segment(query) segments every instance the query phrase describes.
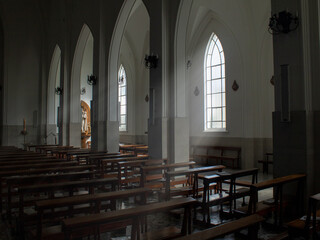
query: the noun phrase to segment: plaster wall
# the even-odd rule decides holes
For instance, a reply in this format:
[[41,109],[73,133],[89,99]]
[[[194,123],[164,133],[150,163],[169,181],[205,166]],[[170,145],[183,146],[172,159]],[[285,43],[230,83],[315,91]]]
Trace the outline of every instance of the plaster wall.
[[[271,6],[269,1],[257,2],[251,1],[218,1],[194,1],[190,12],[187,36],[187,60],[190,66],[186,66],[188,101],[188,111],[190,122],[190,144],[225,145],[238,146],[242,147],[242,167],[250,167],[257,166],[257,160],[262,159],[265,152],[272,151],[272,112],[274,108],[274,90],[270,82],[273,72],[272,36],[267,31],[268,22]],[[206,47],[212,32],[218,36],[224,49],[226,65],[226,81],[227,127],[226,131],[204,131],[204,59]],[[236,91],[232,90],[232,85],[235,80],[240,88]],[[194,94],[196,86],[199,90],[199,95]]]

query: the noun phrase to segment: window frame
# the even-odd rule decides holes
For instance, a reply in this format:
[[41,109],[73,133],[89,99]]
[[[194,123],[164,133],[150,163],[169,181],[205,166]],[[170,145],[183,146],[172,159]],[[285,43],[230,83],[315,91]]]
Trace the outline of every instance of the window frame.
[[[217,35],[213,32],[210,37],[206,47],[204,58],[204,98],[204,132],[227,132],[227,120],[226,85],[225,57],[223,47],[221,42]],[[216,127],[212,124],[221,125]],[[217,70],[214,74],[213,70]]]
[[[121,64],[118,71],[118,94],[119,114],[119,132],[127,132],[128,130],[128,88],[127,75],[124,66]],[[122,107],[125,107],[125,114],[121,114],[121,111]],[[121,120],[124,115],[125,117],[125,122],[124,124]],[[125,97],[125,103],[123,103],[121,99],[123,97]],[[125,76],[124,77],[121,84],[120,78],[121,80],[121,76]],[[123,89],[124,87],[124,94],[121,94],[121,89]],[[124,126],[123,128],[121,127]]]

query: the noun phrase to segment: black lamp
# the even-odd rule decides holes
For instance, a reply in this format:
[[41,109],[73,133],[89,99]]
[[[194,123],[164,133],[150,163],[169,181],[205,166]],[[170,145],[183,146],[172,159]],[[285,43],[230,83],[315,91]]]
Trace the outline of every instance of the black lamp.
[[152,68],[156,68],[158,63],[159,58],[158,55],[154,55],[153,53],[150,55],[145,55],[145,64],[146,68],[150,69]]
[[97,77],[93,75],[88,76],[90,75],[88,75],[87,82],[89,85],[96,85],[97,79]]
[[63,93],[63,89],[61,87],[57,87],[56,89],[55,87],[55,93],[58,95],[62,95]]
[[299,25],[299,20],[298,16],[293,16],[290,12],[286,11],[282,11],[277,14],[273,14],[270,19],[269,22],[269,27],[268,29],[269,33],[274,34],[278,34],[282,33],[286,34],[290,32],[296,30]]

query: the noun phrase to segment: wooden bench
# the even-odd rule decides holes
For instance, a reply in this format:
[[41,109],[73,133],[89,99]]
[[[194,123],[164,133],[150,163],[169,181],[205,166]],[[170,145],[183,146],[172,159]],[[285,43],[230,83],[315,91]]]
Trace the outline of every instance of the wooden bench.
[[[164,189],[165,181],[165,174],[167,171],[171,171],[175,169],[184,168],[192,168],[195,164],[195,162],[191,161],[189,162],[184,162],[154,166],[145,166],[141,167],[140,178],[140,187],[147,187],[153,190],[158,191]],[[185,178],[184,180],[180,181],[179,180],[180,184],[187,184],[187,179]]]
[[265,155],[265,159],[261,160],[258,160],[258,163],[262,163],[263,165],[263,173],[264,173],[268,174],[268,166],[269,164],[273,164],[273,158],[271,161],[270,157],[274,158],[273,157],[273,153],[266,153]]
[[[102,172],[103,167],[102,164],[102,160],[107,159],[118,158],[135,157],[135,155],[134,154],[130,154],[112,153],[106,153],[104,154],[93,154],[85,155],[87,165],[88,164],[95,164]],[[77,159],[79,157],[78,155]]]
[[5,166],[1,166],[1,170],[0,173],[7,171],[17,170],[21,170],[26,169],[24,170],[31,169],[38,169],[45,168],[58,167],[75,166],[79,165],[77,161],[56,161],[58,162],[40,163],[30,163],[13,165]]
[[[94,233],[97,235],[107,230],[112,231],[115,227],[111,225],[119,221],[126,220],[131,220],[132,225],[131,240],[141,239],[141,229],[146,229],[142,226],[148,222],[144,219],[148,215],[160,212],[166,212],[175,209],[184,208],[184,215],[182,228],[179,234],[174,228],[174,236],[185,235],[191,232],[191,210],[196,201],[192,198],[182,198],[180,199],[176,199],[164,202],[156,203],[140,206],[133,208],[126,209],[104,213],[95,214],[67,219],[63,220],[62,227],[65,234],[65,239],[72,239],[77,237],[84,236]],[[159,239],[162,234],[158,232],[156,233],[147,233],[147,239]]]
[[95,170],[96,166],[94,165],[86,165],[80,166],[76,165],[78,166],[57,167],[51,168],[43,168],[35,169],[8,171],[0,172],[0,213],[2,213],[3,205],[4,194],[3,191],[6,182],[4,178],[6,177],[15,176],[21,176],[37,174],[42,174],[57,173],[83,171],[91,171]]
[[[170,171],[165,173],[165,199],[168,200],[173,196],[184,195],[191,195],[196,198],[198,197],[199,193],[204,188],[200,188],[198,184],[198,179],[199,174],[207,172],[220,171],[221,171],[226,167],[223,165],[217,165],[215,166],[211,166],[199,167],[186,170],[174,171]],[[178,188],[171,189],[171,182],[178,176],[185,176],[189,179],[190,179],[189,183],[190,185],[189,187],[180,189]]]
[[[221,164],[226,165],[226,162],[232,162],[232,168],[240,168],[241,151],[241,147],[220,146],[212,146],[198,145],[194,145],[190,148],[192,148],[193,158],[196,159],[204,159],[206,160],[206,164],[209,165],[209,160],[215,160],[215,164]],[[204,153],[200,154],[195,152],[201,151],[202,148],[204,152]],[[236,161],[236,166],[235,164]]]
[[[67,192],[68,196],[72,196],[79,191],[80,187],[81,188],[89,189],[88,194],[94,194],[96,189],[99,187],[103,187],[107,185],[111,185],[110,191],[115,191],[115,187],[118,181],[116,178],[103,179],[94,179],[75,181],[62,182],[49,184],[41,184],[29,186],[23,186],[18,189],[19,195],[19,211],[18,218],[19,228],[19,232],[23,235],[26,222],[30,221],[29,224],[33,221],[35,215],[31,214],[26,214],[24,211],[25,207],[35,206],[36,201],[40,201],[39,196],[44,193],[47,197],[49,199],[55,198],[55,193]],[[33,198],[29,199],[26,199],[26,196],[30,196],[32,194]]]
[[17,176],[4,178],[7,184],[7,218],[9,222],[12,212],[12,208],[19,208],[19,202],[13,203],[11,202],[15,199],[12,198],[17,195],[18,191],[17,191],[20,187],[30,185],[50,183],[57,183],[63,181],[71,181],[87,179],[93,179],[95,175],[96,171],[86,171],[82,172],[61,173],[55,174],[41,174],[37,175]]
[[310,235],[311,235],[313,239],[318,239],[317,234],[317,233],[320,229],[320,223],[319,225],[320,215],[320,210],[316,208],[318,207],[317,206],[320,201],[320,193],[308,197],[310,198],[309,199],[307,215],[300,218],[292,221],[287,224],[289,236],[290,236],[290,240],[292,238],[301,236],[305,238],[305,239],[309,239]]
[[[116,210],[116,201],[126,198],[141,196],[141,204],[146,204],[146,200],[147,196],[150,192],[150,190],[146,188],[137,188],[135,189],[103,193],[99,193],[87,195],[76,196],[61,198],[40,201],[36,202],[37,218],[37,230],[31,232],[33,238],[41,239],[56,238],[63,238],[64,235],[61,229],[61,225],[55,225],[48,227],[43,228],[43,221],[49,219],[56,221],[57,217],[59,219],[68,217],[72,217],[76,214],[85,214],[100,213],[100,210],[105,210],[108,208],[112,210]],[[106,201],[110,201],[110,204],[105,206],[101,203]],[[66,210],[60,209],[62,208],[69,208]],[[46,225],[48,226],[48,221],[46,221]],[[82,207],[76,207],[77,205]]]
[[207,240],[211,239],[220,238],[226,235],[237,232],[243,229],[249,229],[248,231],[248,235],[245,239],[257,240],[258,238],[258,231],[259,223],[264,222],[264,218],[256,214],[249,216],[232,221],[215,227],[197,232],[190,235],[179,238],[176,239],[179,240]]
[[[232,173],[224,172],[218,172],[215,174],[201,177],[203,180],[203,197],[198,199],[198,200],[202,207],[203,211],[203,222],[207,218],[206,224],[210,225],[210,214],[209,207],[222,204],[229,201],[229,210],[228,214],[232,214],[233,209],[236,209],[236,200],[241,197],[250,196],[251,193],[250,190],[251,185],[257,182],[258,168],[254,168],[252,169],[240,170]],[[209,192],[209,186],[214,183],[215,183],[219,186],[226,182],[229,186],[229,188],[226,192],[226,194],[223,193],[220,186],[219,189],[219,193],[214,195],[215,196],[210,197]],[[238,178],[251,176],[251,182],[241,180]],[[224,213],[222,208],[219,210]],[[241,186],[241,188],[236,188],[237,186]],[[222,216],[222,214],[219,215]]]
[[[304,187],[306,176],[305,174],[293,174],[291,175],[285,176],[273,179],[268,180],[258,183],[251,185],[250,189],[251,193],[249,202],[249,206],[239,208],[235,210],[237,213],[248,214],[258,213],[259,214],[264,215],[271,212],[275,212],[275,217],[274,221],[275,225],[282,226],[283,220],[282,221],[283,216],[282,215],[284,203],[283,200],[283,186],[289,183],[296,182],[298,183],[297,190],[296,202],[297,208],[297,213],[301,212],[301,208],[303,200],[302,197],[302,192]],[[258,199],[258,192],[262,190],[269,188],[274,188],[274,198],[272,202],[267,201],[259,202]]]
[[141,160],[148,160],[148,157],[146,156],[141,156],[137,157],[137,156],[132,157],[128,157],[125,155],[121,156],[108,158],[104,158],[100,160],[101,162],[101,173],[106,174],[117,171],[116,166],[117,168],[117,163],[121,162],[125,162]]

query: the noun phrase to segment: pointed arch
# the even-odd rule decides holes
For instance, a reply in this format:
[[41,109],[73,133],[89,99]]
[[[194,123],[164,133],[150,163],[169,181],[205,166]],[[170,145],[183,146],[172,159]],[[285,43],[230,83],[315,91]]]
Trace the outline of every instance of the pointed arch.
[[[117,93],[118,95],[117,89],[118,85],[117,81],[118,77],[118,72],[119,56],[122,38],[124,34],[125,28],[130,17],[130,15],[134,9],[135,4],[138,0],[127,0],[123,4],[117,19],[113,33],[111,41],[108,62],[108,90],[109,88],[108,97],[108,115],[109,121],[118,121],[118,98]],[[144,4],[143,2],[140,3]]]
[[74,54],[71,73],[71,93],[70,100],[71,98],[70,107],[70,123],[79,123],[79,125],[81,121],[80,100],[80,82],[82,62],[86,44],[89,38],[93,36],[91,31],[88,26],[84,24],[81,30],[77,43]]
[[203,130],[222,129],[226,129],[226,91],[225,84],[225,58],[223,48],[221,43],[218,37],[215,33],[212,33],[207,45],[204,58],[204,90],[205,114],[204,118],[205,124],[204,123],[205,129]]
[[49,125],[53,124],[57,125],[56,107],[56,101],[55,88],[60,85],[60,76],[61,56],[61,50],[60,48],[57,44],[54,49],[52,57],[50,66],[48,83],[47,96],[47,124]]
[[81,83],[81,72],[83,60],[83,56],[84,56],[88,39],[92,38],[94,42],[92,33],[87,24],[84,24],[79,35],[79,36],[75,50],[73,60],[71,72],[70,100],[70,141],[70,145],[77,146],[81,146],[81,126],[82,114],[80,101]]
[[125,69],[121,63],[118,73],[118,98],[120,111],[119,116],[119,131],[127,131],[127,126],[128,118],[127,111],[128,113],[127,104],[127,78]]

